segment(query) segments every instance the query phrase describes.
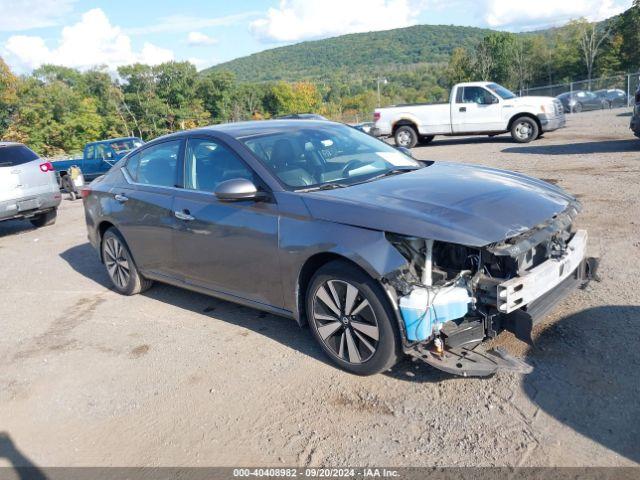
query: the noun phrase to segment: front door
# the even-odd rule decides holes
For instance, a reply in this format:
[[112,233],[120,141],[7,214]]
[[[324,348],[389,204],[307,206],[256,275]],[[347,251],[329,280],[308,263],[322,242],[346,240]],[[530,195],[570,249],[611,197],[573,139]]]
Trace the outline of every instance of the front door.
[[273,202],[252,200],[228,202],[218,200],[213,191],[223,181],[239,178],[247,178],[260,185],[260,179],[231,149],[218,139],[210,137],[192,137],[186,141],[184,166],[184,189],[176,192],[174,210],[178,223],[174,236],[174,254],[180,275],[190,284],[276,307],[282,307],[283,301],[278,250],[278,206]]
[[479,86],[466,86],[458,89],[455,102],[452,106],[452,129],[454,133],[470,133],[498,131],[504,128],[502,120],[502,104],[497,97],[484,88]]

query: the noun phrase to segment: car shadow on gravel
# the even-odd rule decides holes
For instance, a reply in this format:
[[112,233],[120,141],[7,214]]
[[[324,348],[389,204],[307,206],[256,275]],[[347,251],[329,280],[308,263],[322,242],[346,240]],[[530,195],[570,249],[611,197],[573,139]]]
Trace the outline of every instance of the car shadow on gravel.
[[501,151],[505,153],[532,154],[539,155],[577,155],[582,154],[605,153],[640,152],[640,141],[633,139],[600,141],[577,143],[550,145],[542,145],[520,146],[506,148]]
[[24,220],[8,220],[0,222],[0,238],[19,234],[25,232],[37,229],[28,221]]
[[[301,353],[328,364],[328,360],[307,329],[300,329],[294,320],[281,317],[198,293],[165,284],[156,283],[152,288],[142,294],[146,297],[202,315],[207,315],[214,321],[222,321],[239,326],[272,339]],[[73,247],[61,253],[60,257],[64,260],[78,273],[111,290],[112,285],[104,267],[99,260],[96,252],[88,242]],[[248,331],[240,334],[250,334]]]
[[484,136],[460,137],[456,137],[436,136],[434,140],[425,147],[428,148],[431,146],[460,145],[487,144],[485,143],[502,143],[513,144],[515,143],[510,135],[506,134],[501,134],[494,136]]
[[586,309],[561,319],[545,328],[537,337],[534,345],[527,353],[526,360],[534,366],[534,371],[524,378],[523,389],[540,409],[584,436],[633,461],[640,462],[640,358],[640,306],[622,306],[612,305]]
[[112,284],[104,267],[100,261],[96,250],[88,243],[84,243],[70,248],[59,254],[60,257],[68,263],[70,267],[80,274],[94,281],[105,288],[111,288]]

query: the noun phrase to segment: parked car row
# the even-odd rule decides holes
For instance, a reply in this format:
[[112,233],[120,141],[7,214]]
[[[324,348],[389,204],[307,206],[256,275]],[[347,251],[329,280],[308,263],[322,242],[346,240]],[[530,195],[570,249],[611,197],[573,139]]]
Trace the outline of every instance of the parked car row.
[[561,94],[556,97],[562,103],[565,113],[579,113],[583,111],[622,107],[628,105],[628,96],[623,90],[617,89],[603,89],[592,92],[584,90],[578,90]]

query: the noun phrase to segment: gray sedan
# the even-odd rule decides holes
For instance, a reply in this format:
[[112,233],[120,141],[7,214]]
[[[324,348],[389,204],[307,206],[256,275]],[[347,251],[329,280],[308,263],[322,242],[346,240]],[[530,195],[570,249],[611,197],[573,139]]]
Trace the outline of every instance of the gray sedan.
[[156,280],[295,319],[300,326],[307,325],[321,347],[336,365],[355,374],[373,374],[390,368],[404,354],[412,354],[442,370],[463,375],[486,375],[518,363],[504,353],[488,357],[473,350],[479,343],[507,327],[520,333],[585,276],[586,232],[571,227],[580,206],[576,199],[556,186],[515,173],[465,165],[417,161],[385,143],[340,123],[306,120],[274,120],[223,125],[168,135],[150,142],[128,156],[83,191],[89,237],[118,292],[127,295],[143,292]]

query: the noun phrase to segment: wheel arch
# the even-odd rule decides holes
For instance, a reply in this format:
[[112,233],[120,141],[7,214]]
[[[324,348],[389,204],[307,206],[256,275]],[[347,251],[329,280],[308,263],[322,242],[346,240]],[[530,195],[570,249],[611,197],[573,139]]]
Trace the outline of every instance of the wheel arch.
[[369,270],[352,259],[343,255],[333,252],[326,251],[317,253],[308,258],[302,266],[299,272],[296,284],[296,320],[300,326],[306,325],[308,321],[306,314],[306,299],[308,287],[316,272],[325,265],[334,261],[341,261],[357,269],[382,285],[376,277]]
[[407,117],[403,117],[397,121],[392,125],[392,135],[395,135],[397,129],[403,126],[409,126],[413,128],[415,130],[416,134],[420,135],[417,123],[415,120]]
[[102,242],[104,235],[109,228],[117,228],[113,223],[107,220],[102,220],[98,225],[96,230],[98,234],[98,239],[100,248],[99,249],[99,253],[101,262],[105,262],[102,255]]
[[507,131],[510,131],[512,127],[516,120],[520,118],[525,117],[529,118],[535,121],[538,127],[540,133],[541,131],[542,133],[542,126],[539,118],[535,115],[531,113],[527,112],[521,112],[513,115],[510,119],[507,126]]

